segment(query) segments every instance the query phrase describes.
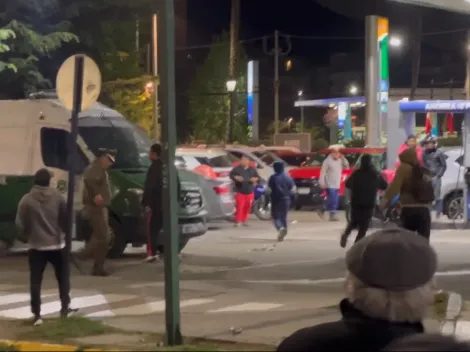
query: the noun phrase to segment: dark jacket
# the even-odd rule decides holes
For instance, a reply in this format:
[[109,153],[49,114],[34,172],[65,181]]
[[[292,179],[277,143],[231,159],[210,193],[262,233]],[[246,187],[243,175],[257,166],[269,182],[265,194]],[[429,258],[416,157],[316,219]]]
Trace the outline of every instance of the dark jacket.
[[271,191],[271,198],[273,202],[284,200],[290,200],[292,195],[292,190],[295,186],[295,184],[291,177],[285,172],[284,164],[281,162],[275,162],[273,166],[275,174],[271,175],[268,182],[268,185]]
[[427,205],[422,203],[417,200],[414,194],[412,178],[414,167],[419,166],[418,158],[414,148],[408,148],[399,155],[401,163],[397,169],[394,177],[384,194],[384,201],[390,202],[396,195],[400,195],[400,204],[405,207],[409,206],[413,207]]
[[439,149],[435,149],[431,150],[426,148],[423,153],[423,162],[425,167],[431,172],[434,177],[441,178],[444,174],[446,170],[447,166],[446,162],[447,156]]
[[365,168],[360,168],[354,171],[348,178],[345,183],[345,187],[351,191],[350,200],[352,206],[358,206],[368,208],[372,208],[376,205],[377,193],[378,190],[385,190],[388,184],[372,165],[371,167]]
[[277,351],[282,352],[308,352],[313,351],[330,352],[348,351],[359,352],[377,352],[389,344],[392,340],[413,334],[424,332],[424,328],[421,322],[411,323],[395,323],[387,321],[370,318],[366,316],[358,310],[345,298],[340,304],[340,310],[343,318],[339,321],[321,324],[313,327],[308,327],[297,331],[286,339],[278,346]]
[[[238,166],[234,167],[230,173],[230,177],[234,183],[234,189],[236,193],[244,194],[248,195],[253,193],[255,184],[251,182],[251,178],[260,178],[255,168],[251,167],[245,168],[241,165],[236,165]],[[236,176],[240,176],[244,179],[241,182],[234,179]]]
[[145,207],[149,207],[154,213],[158,213],[162,211],[162,163],[160,159],[158,159],[153,161],[147,172],[146,178],[144,186],[144,191],[142,199],[142,205]]
[[16,224],[19,229],[23,239],[28,242],[30,249],[47,250],[57,250],[65,247],[65,234],[68,229],[66,202],[63,196],[55,189],[47,187],[34,186],[28,194],[24,195],[19,204],[16,217]]

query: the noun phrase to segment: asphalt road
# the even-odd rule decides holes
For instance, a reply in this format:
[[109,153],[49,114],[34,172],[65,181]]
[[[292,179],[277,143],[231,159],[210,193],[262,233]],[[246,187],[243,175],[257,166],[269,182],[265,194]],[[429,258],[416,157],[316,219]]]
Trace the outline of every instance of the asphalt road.
[[[181,307],[186,333],[190,335],[224,337],[232,325],[246,327],[243,338],[271,342],[294,329],[310,322],[324,309],[332,311],[342,296],[343,277],[345,273],[344,258],[345,250],[339,247],[339,235],[345,225],[344,221],[333,223],[322,220],[313,212],[294,212],[291,216],[290,232],[283,243],[277,243],[276,234],[269,222],[263,222],[253,219],[247,228],[235,228],[225,222],[202,237],[193,240],[184,250],[180,269],[181,289]],[[107,262],[113,274],[110,278],[97,278],[79,274],[76,268],[72,269],[72,304],[81,309],[81,314],[100,319],[128,319],[139,317],[131,323],[155,327],[155,321],[162,325],[165,306],[163,285],[164,277],[163,263],[143,263],[145,248],[128,248],[124,258]],[[440,224],[432,234],[432,242],[439,255],[438,287],[462,293],[466,300],[470,300],[470,230],[455,230],[451,224]],[[20,252],[0,259],[0,317],[16,319],[29,317],[28,276],[26,255]],[[43,315],[56,314],[60,310],[52,269],[46,273],[43,294]],[[91,263],[79,263],[84,271],[90,271]],[[82,244],[74,243],[74,250],[80,248]]]

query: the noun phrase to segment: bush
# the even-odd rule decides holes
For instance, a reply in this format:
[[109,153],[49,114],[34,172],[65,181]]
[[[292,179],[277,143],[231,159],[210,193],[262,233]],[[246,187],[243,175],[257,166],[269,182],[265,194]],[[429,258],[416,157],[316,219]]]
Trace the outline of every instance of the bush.
[[345,141],[344,140],[344,144],[346,148],[361,148],[365,147],[366,143],[365,144],[365,139],[361,138],[353,138],[353,139]]
[[438,142],[439,146],[446,147],[453,147],[453,146],[457,147],[461,147],[463,142],[462,138],[461,136],[457,136],[455,137],[449,137],[439,138]]

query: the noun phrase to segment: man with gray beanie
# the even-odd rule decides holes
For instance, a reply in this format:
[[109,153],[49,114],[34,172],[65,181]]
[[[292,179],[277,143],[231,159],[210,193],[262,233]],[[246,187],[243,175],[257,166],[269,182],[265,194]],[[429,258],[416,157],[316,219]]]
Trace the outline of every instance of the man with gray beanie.
[[28,243],[29,249],[28,262],[29,260],[30,280],[31,310],[34,316],[33,325],[42,325],[41,310],[41,289],[44,271],[48,262],[53,266],[58,285],[61,304],[61,317],[65,318],[78,310],[70,308],[70,285],[67,270],[68,255],[65,249],[65,233],[68,229],[67,222],[66,203],[64,197],[55,189],[49,187],[52,175],[47,169],[41,169],[34,175],[34,184],[30,192],[23,197],[18,206],[16,218],[16,224],[24,240]]
[[347,274],[345,282],[346,297],[340,303],[341,320],[301,329],[285,339],[278,347],[277,351],[379,351],[394,340],[406,336],[424,332],[422,321],[434,297],[433,278],[437,268],[437,256],[433,249],[425,239],[406,230],[396,228],[379,231],[355,243],[347,253],[346,258]]

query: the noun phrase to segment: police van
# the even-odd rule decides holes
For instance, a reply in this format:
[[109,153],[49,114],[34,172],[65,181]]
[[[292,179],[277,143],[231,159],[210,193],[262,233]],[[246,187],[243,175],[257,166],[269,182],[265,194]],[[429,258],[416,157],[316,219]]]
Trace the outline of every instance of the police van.
[[[43,94],[36,94],[25,100],[0,100],[0,239],[3,249],[14,244],[17,234],[14,222],[18,203],[25,193],[31,189],[34,172],[44,167],[53,172],[52,187],[57,188],[66,198],[68,186],[70,119],[70,114],[56,97]],[[75,240],[87,242],[92,231],[82,215],[83,170],[95,159],[95,154],[99,148],[117,149],[116,163],[109,171],[112,199],[109,209],[110,230],[114,232],[113,241],[110,245],[108,256],[112,258],[121,257],[128,243],[136,247],[147,243],[147,229],[144,212],[140,204],[146,172],[150,164],[147,158],[147,153],[152,142],[145,133],[127,120],[118,112],[96,102],[91,108],[79,115],[79,134],[76,146],[79,157],[79,163],[77,169],[74,208],[76,212]],[[179,207],[180,239],[180,249],[184,248],[191,238],[203,235],[207,230],[206,218],[207,214],[201,189],[180,171],[181,189]]]

